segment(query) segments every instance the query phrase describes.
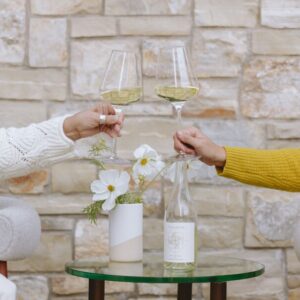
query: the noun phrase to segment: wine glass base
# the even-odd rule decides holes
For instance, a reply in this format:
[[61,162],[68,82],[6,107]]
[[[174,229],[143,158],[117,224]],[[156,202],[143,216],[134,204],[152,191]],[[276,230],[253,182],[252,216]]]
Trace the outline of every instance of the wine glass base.
[[102,158],[102,163],[110,165],[108,164],[121,165],[131,165],[132,163],[132,161],[128,159],[121,158],[116,156],[110,156],[112,157],[108,157]]
[[163,160],[166,161],[168,163],[173,163],[179,161],[186,161],[197,160],[200,158],[194,155],[182,154],[181,153],[170,157],[167,157]]

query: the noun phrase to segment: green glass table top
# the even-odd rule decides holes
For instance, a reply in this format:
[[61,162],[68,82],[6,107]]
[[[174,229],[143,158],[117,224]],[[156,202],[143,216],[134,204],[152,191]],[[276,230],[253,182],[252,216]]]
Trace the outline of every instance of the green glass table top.
[[128,263],[114,262],[110,262],[108,257],[103,257],[75,260],[66,264],[65,268],[66,272],[72,275],[95,280],[119,281],[126,282],[161,283],[181,283],[204,282],[222,282],[245,279],[255,277],[264,273],[264,266],[257,262],[234,258],[217,256],[200,256],[197,266],[194,271],[188,272],[165,270],[162,261],[162,256],[158,256],[151,254],[145,254],[143,262]]

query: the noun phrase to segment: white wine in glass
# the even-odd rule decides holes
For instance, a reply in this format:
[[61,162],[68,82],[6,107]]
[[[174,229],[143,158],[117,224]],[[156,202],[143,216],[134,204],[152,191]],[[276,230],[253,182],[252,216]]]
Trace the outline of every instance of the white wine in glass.
[[126,88],[118,90],[118,89],[106,91],[102,93],[101,94],[103,100],[109,102],[114,105],[129,105],[129,104],[140,100],[142,91],[143,90],[139,87],[135,87],[131,88]]
[[[137,56],[134,52],[128,51],[113,50],[110,57],[104,76],[100,91],[102,100],[111,103],[115,108],[117,113],[122,112],[122,106],[128,105],[141,99],[143,93],[142,89],[141,74],[141,67]],[[113,139],[112,153],[109,159],[116,163],[129,162],[118,157],[116,151],[116,139]]]
[[[156,72],[156,78],[159,83],[155,88],[156,95],[161,98],[170,102],[176,110],[177,116],[178,128],[180,129],[182,125],[181,122],[181,114],[182,108],[185,102],[194,98],[199,94],[199,87],[191,67],[186,49],[182,46],[177,47],[173,47],[161,48],[159,51]],[[190,158],[182,153],[176,158],[181,159],[186,159]]]
[[[183,102],[188,100],[192,98],[198,94],[199,90],[199,88],[194,86],[184,86],[180,87],[172,86],[166,86],[162,85],[164,86],[157,86],[156,89],[156,94],[160,97],[165,99],[171,102]],[[176,105],[176,103],[173,104]]]

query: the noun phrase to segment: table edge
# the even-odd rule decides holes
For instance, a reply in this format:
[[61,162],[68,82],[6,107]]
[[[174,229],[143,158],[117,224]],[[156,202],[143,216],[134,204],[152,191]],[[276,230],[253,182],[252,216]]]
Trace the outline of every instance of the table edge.
[[[68,274],[79,277],[94,280],[106,281],[123,282],[146,283],[201,283],[224,282],[235,281],[257,277],[261,275],[265,272],[265,266],[261,264],[262,268],[258,270],[245,273],[240,273],[229,275],[212,276],[208,276],[204,278],[200,277],[191,278],[179,277],[171,277],[162,279],[155,277],[140,277],[136,276],[120,275],[100,274],[80,271],[72,269],[66,265],[65,270]],[[89,275],[87,276],[82,276],[82,273]]]

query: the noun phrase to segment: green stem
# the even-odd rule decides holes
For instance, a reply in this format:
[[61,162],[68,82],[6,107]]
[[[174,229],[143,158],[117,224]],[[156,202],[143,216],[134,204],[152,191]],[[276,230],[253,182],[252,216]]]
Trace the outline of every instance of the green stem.
[[144,188],[142,186],[141,188],[141,192],[140,190],[141,196],[148,188],[161,174],[165,169],[171,165],[171,163],[167,163],[169,164],[166,164],[164,168],[159,172],[157,174],[153,179],[149,182],[148,183]]

